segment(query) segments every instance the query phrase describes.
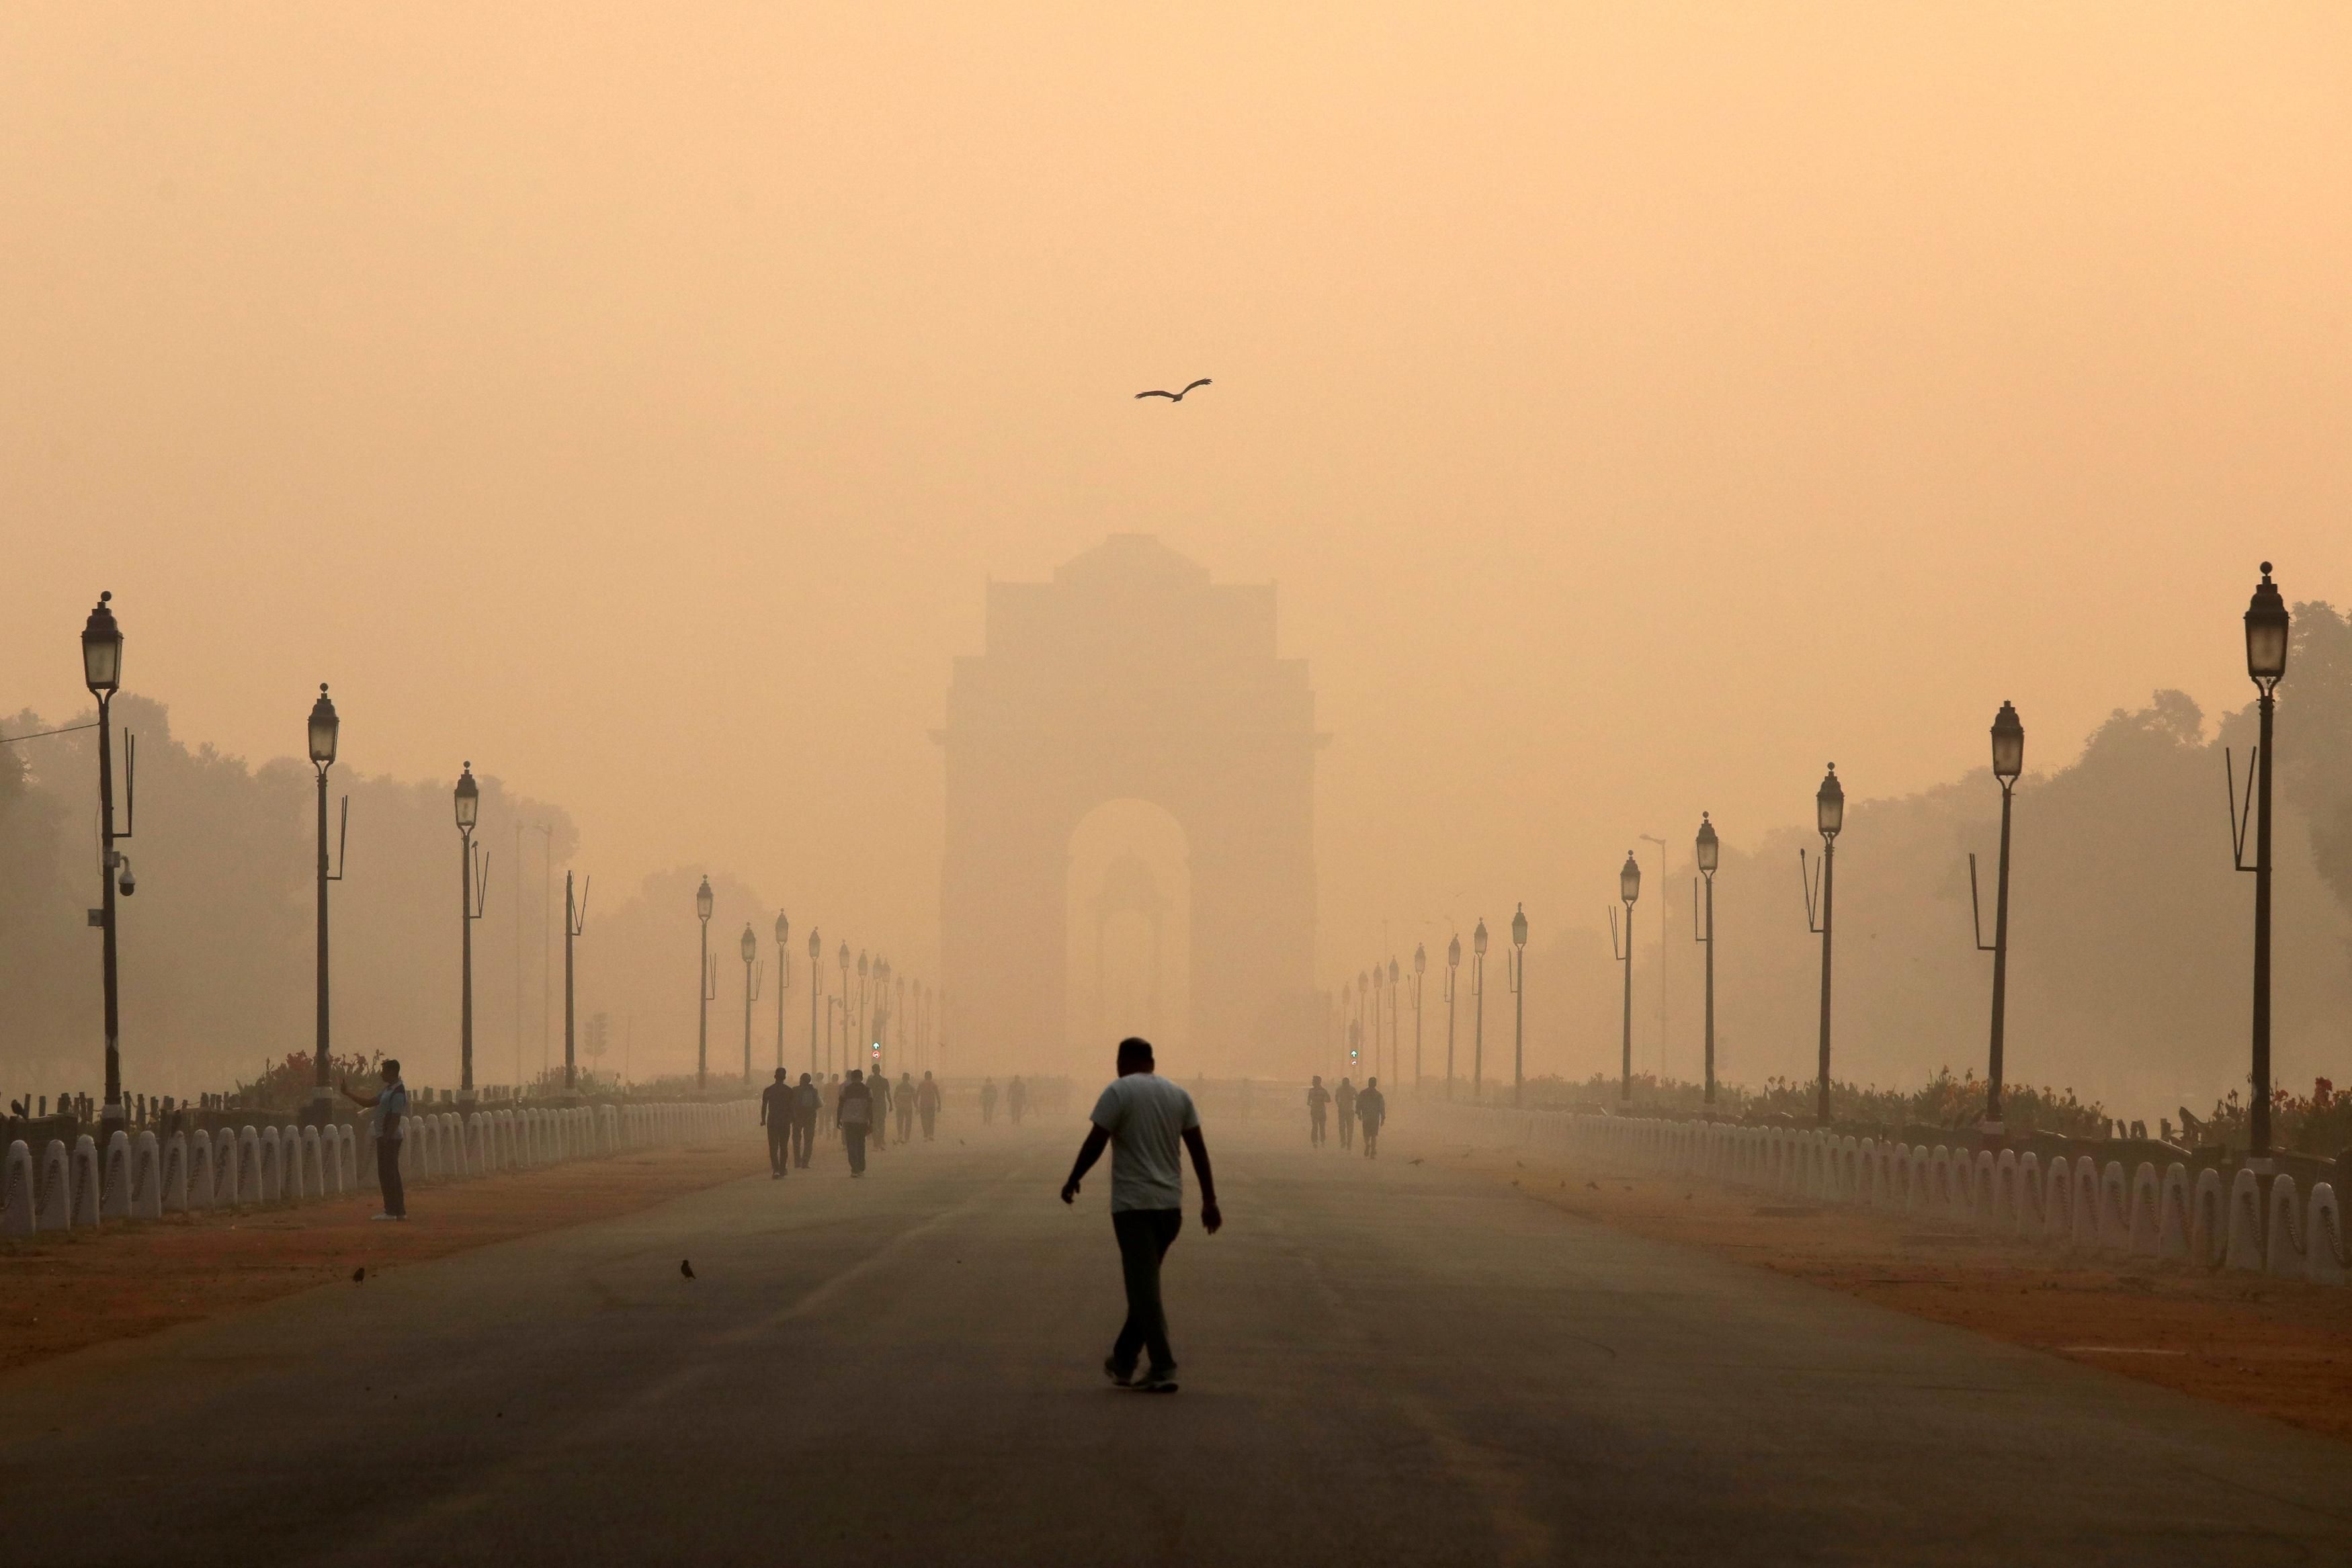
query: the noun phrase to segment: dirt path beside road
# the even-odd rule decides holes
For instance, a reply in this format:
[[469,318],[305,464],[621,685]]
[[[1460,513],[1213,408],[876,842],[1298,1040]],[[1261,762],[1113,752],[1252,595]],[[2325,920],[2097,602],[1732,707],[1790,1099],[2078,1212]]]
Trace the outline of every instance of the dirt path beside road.
[[2070,1260],[2055,1252],[1941,1220],[1855,1209],[1699,1180],[1577,1164],[1548,1152],[1469,1150],[1439,1145],[1424,1157],[1486,1174],[1576,1216],[1658,1239],[1686,1243],[1893,1308],[2267,1416],[2340,1438],[2352,1438],[2352,1290],[2133,1260]]
[[373,1222],[378,1205],[372,1193],[305,1204],[188,1215],[0,1241],[0,1372],[108,1341],[142,1335],[350,1277],[360,1267],[372,1274],[544,1230],[624,1215],[720,1183],[765,1173],[764,1149],[751,1138],[731,1138],[708,1145],[647,1150],[469,1181],[411,1184],[408,1223]]

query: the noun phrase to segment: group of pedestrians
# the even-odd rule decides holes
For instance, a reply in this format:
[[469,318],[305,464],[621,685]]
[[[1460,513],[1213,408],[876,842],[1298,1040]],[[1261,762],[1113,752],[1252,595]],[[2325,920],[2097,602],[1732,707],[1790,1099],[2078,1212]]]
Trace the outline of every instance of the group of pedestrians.
[[[1028,1090],[1023,1079],[1016,1074],[1003,1092],[1003,1097],[1012,1124],[1017,1126],[1022,1123],[1027,1106]],[[1001,1093],[992,1077],[984,1078],[980,1092],[982,1125],[992,1125]]]
[[906,1071],[895,1085],[884,1072],[853,1069],[819,1083],[813,1073],[803,1072],[795,1085],[785,1069],[778,1068],[774,1082],[761,1092],[761,1121],[767,1130],[772,1179],[782,1179],[791,1169],[808,1169],[815,1137],[822,1129],[841,1139],[853,1178],[865,1175],[868,1145],[878,1150],[887,1145],[894,1112],[899,1142],[912,1142],[914,1126],[919,1119],[924,1141],[932,1141],[942,1100],[940,1087],[929,1071],[919,1082]]
[[1343,1075],[1335,1092],[1325,1088],[1321,1075],[1315,1075],[1306,1096],[1310,1116],[1310,1146],[1322,1146],[1327,1139],[1327,1115],[1336,1108],[1339,1145],[1343,1150],[1354,1145],[1356,1131],[1360,1128],[1364,1157],[1376,1157],[1379,1134],[1385,1118],[1385,1098],[1378,1087],[1378,1076],[1369,1077],[1360,1091]]

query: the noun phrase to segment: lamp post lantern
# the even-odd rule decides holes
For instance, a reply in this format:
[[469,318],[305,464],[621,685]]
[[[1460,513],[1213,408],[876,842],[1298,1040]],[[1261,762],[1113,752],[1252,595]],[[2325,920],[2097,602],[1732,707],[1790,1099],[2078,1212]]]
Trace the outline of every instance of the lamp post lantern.
[[1481,916],[1474,931],[1473,948],[1474,1039],[1474,1103],[1480,1103],[1483,1095],[1483,962],[1488,945],[1487,932]]
[[[329,883],[341,878],[340,871],[331,873],[328,840],[328,772],[337,758],[340,720],[323,682],[308,720],[308,754],[315,768],[317,788],[316,902],[316,1009],[314,1048],[314,1079],[309,1120],[321,1126],[331,1121],[330,968]],[[347,825],[348,797],[344,798]]]
[[759,943],[751,923],[747,922],[739,940],[739,951],[745,966],[745,993],[742,1056],[744,1082],[748,1085],[751,1082],[751,1035],[754,1002],[758,999],[761,977],[757,971]]
[[2268,1171],[2271,1147],[2271,1097],[2273,833],[2272,828],[2273,726],[2276,687],[2286,671],[2291,618],[2280,591],[2272,580],[2272,565],[2267,560],[2243,618],[2248,673],[2259,691],[2257,755],[2253,760],[2256,826],[2254,937],[2249,1157],[2259,1171]]
[[1443,983],[1444,998],[1447,1006],[1447,1020],[1445,1084],[1446,1098],[1450,1101],[1454,1094],[1454,1068],[1456,977],[1461,962],[1461,943],[1457,933],[1450,940],[1447,955],[1447,967]]
[[698,974],[698,1092],[707,1089],[709,1005],[716,997],[715,961],[709,952],[709,927],[713,910],[714,895],[706,873],[702,878],[696,895],[696,906],[700,926],[700,963]]
[[1620,873],[1620,894],[1623,908],[1623,943],[1622,952],[1616,951],[1617,924],[1615,907],[1610,909],[1613,955],[1624,966],[1621,1073],[1621,1103],[1631,1103],[1631,1036],[1633,943],[1632,914],[1639,896],[1642,873],[1637,860],[1630,850]]
[[1703,811],[1695,848],[1696,864],[1706,885],[1704,927],[1694,931],[1694,939],[1705,946],[1704,1060],[1703,1103],[1711,1109],[1716,1100],[1715,1052],[1713,880],[1719,862],[1719,841],[1707,813]]
[[[115,847],[117,840],[132,837],[128,811],[124,827],[118,832],[115,824],[111,753],[110,700],[120,688],[123,636],[110,607],[111,592],[103,592],[86,621],[81,638],[86,685],[98,701],[99,759],[101,852],[101,904],[97,915],[101,931],[104,1043],[104,1092],[100,1115],[100,1145],[129,1124],[121,1087],[117,897],[118,886],[127,895],[133,883],[127,861]],[[126,775],[126,796],[132,789]]]
[[[1822,840],[1822,853],[1818,878],[1818,913],[1815,908],[1812,883],[1807,883],[1809,929],[1822,937],[1822,969],[1817,1102],[1817,1124],[1827,1126],[1831,1119],[1832,1021],[1833,916],[1833,843],[1842,828],[1844,796],[1832,762],[1816,795],[1817,828]],[[1801,848],[1801,878],[1804,873],[1803,852]]]
[[461,837],[461,977],[460,1102],[471,1103],[475,1096],[473,1064],[473,1004],[472,925],[481,917],[486,899],[488,857],[472,838],[478,822],[479,793],[467,759],[454,790],[454,818]]

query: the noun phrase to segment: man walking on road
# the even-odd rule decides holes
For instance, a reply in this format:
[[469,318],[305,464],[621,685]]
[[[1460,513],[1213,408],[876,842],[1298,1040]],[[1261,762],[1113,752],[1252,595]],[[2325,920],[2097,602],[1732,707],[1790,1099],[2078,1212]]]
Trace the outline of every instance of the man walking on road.
[[913,1101],[920,1117],[925,1141],[933,1141],[936,1119],[940,1104],[940,1091],[930,1071],[927,1071],[924,1078],[913,1095]]
[[866,1139],[874,1119],[873,1098],[860,1070],[852,1069],[842,1089],[837,1106],[837,1113],[853,1177],[862,1177],[866,1167]]
[[1340,1146],[1345,1150],[1352,1146],[1358,1093],[1348,1078],[1342,1076],[1336,1092],[1335,1102]]
[[[1073,1204],[1084,1177],[1108,1145],[1113,1151],[1111,1216],[1121,1257],[1129,1314],[1104,1366],[1116,1385],[1173,1393],[1176,1359],[1169,1343],[1160,1280],[1164,1256],[1181,1229],[1182,1193],[1178,1142],[1189,1152],[1202,1189],[1202,1225],[1213,1235],[1222,1225],[1209,1158],[1193,1101],[1179,1085],[1156,1074],[1153,1051],[1149,1041],[1131,1037],[1119,1042],[1117,1059],[1118,1077],[1104,1091],[1090,1116],[1092,1124],[1060,1194],[1065,1204]],[[1136,1370],[1139,1355],[1148,1350],[1150,1361],[1139,1378]]]
[[902,1071],[901,1078],[893,1089],[892,1103],[897,1117],[897,1134],[901,1145],[910,1142],[918,1092],[909,1071]]
[[1321,1146],[1326,1140],[1327,1110],[1331,1098],[1329,1092],[1325,1089],[1319,1074],[1313,1077],[1311,1085],[1307,1094],[1307,1103],[1310,1112],[1310,1146]]
[[1022,1121],[1027,1100],[1027,1089],[1023,1080],[1017,1074],[1012,1081],[1007,1092],[1007,1104],[1010,1119],[1016,1127]]
[[772,1179],[782,1179],[791,1163],[793,1130],[796,1095],[786,1069],[779,1067],[774,1073],[774,1082],[762,1092],[760,1113],[761,1122],[766,1129]]
[[792,1136],[793,1162],[799,1168],[806,1169],[809,1166],[816,1126],[823,1104],[823,1094],[814,1083],[811,1073],[803,1072],[795,1091],[793,1108]]
[[362,1097],[352,1092],[347,1082],[341,1085],[342,1092],[357,1105],[375,1108],[375,1139],[378,1174],[383,1202],[383,1210],[373,1218],[377,1220],[404,1221],[406,1218],[400,1156],[409,1103],[408,1092],[401,1080],[401,1063],[395,1059],[384,1059],[379,1068],[382,1087],[375,1095]]
[[993,1115],[1000,1092],[992,1082],[992,1077],[985,1078],[980,1092],[980,1101],[983,1125],[992,1124]]
[[1357,1095],[1356,1105],[1362,1130],[1363,1152],[1366,1158],[1375,1157],[1377,1142],[1385,1113],[1384,1097],[1378,1089],[1378,1076],[1368,1077],[1366,1087]]

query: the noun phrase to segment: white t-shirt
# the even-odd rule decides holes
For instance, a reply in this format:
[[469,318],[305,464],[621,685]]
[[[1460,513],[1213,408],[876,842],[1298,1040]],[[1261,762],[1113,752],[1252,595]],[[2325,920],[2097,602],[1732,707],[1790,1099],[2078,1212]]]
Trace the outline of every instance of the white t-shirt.
[[1126,1074],[1111,1082],[1099,1097],[1089,1120],[1110,1135],[1113,1144],[1111,1210],[1176,1209],[1183,1206],[1180,1155],[1181,1134],[1202,1124],[1189,1093],[1173,1082],[1148,1071]]

